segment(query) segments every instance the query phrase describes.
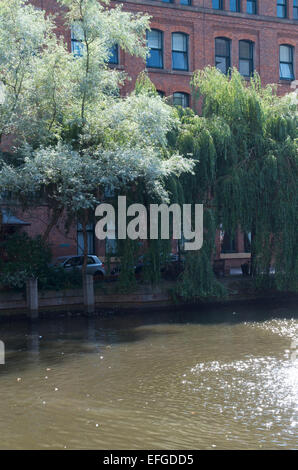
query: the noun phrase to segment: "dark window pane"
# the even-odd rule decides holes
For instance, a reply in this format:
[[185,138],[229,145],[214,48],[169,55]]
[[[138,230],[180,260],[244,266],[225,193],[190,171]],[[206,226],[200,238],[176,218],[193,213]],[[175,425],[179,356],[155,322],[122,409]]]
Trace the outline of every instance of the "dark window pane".
[[239,71],[241,75],[249,77],[253,72],[254,68],[253,59],[253,43],[249,41],[239,41]]
[[187,38],[185,34],[178,33],[174,33],[172,37],[172,48],[175,52],[176,51],[186,52],[187,48]]
[[189,95],[186,93],[179,92],[175,92],[173,95],[173,104],[176,106],[188,107],[189,105]]
[[114,64],[118,64],[118,45],[114,45],[110,50],[110,52],[109,63]]
[[230,11],[235,12],[240,12],[240,0],[230,0]]
[[178,52],[174,52],[172,53],[173,63],[173,67],[174,69],[183,70],[187,70],[187,58],[185,54],[185,53]]
[[146,63],[147,67],[158,68],[163,68],[163,36],[161,31],[156,30],[152,30],[147,32],[147,44],[150,49],[149,55],[147,56]]
[[277,16],[280,18],[285,18],[286,16],[286,7],[281,5],[277,5]]
[[227,61],[226,58],[222,57],[216,57],[216,61],[215,65],[218,70],[225,74],[227,73],[227,69],[228,69],[227,65]]
[[179,70],[188,70],[188,35],[181,33],[172,33],[172,68]]
[[291,48],[292,47],[288,46],[281,45],[280,48],[280,60],[283,62],[291,62],[292,58]]
[[293,50],[294,50],[292,46],[285,45],[281,45],[280,48],[280,78],[282,79],[286,79],[290,80],[294,79],[294,78],[293,55],[294,57]]
[[250,57],[250,43],[246,41],[240,41],[239,46],[239,50],[240,56],[241,58],[245,58],[249,59]]
[[256,14],[257,12],[257,4],[256,0],[247,0],[247,13],[252,14]]
[[293,68],[292,64],[281,63],[280,66],[280,77],[286,79],[292,79],[293,77]]
[[223,4],[222,0],[212,0],[212,5],[213,9],[221,9],[223,8]]
[[225,39],[216,39],[215,45],[215,49],[216,55],[227,56],[229,55],[229,41]]
[[249,61],[245,60],[240,60],[239,63],[239,71],[241,75],[245,76],[249,76],[250,74],[250,65]]
[[147,59],[147,66],[149,67],[162,68],[162,58],[161,51],[157,50],[151,49],[149,55]]
[[236,252],[236,243],[235,238],[227,233],[224,233],[221,245],[221,253],[231,253]]
[[293,3],[293,17],[294,19],[298,19],[298,0],[294,0]]
[[220,38],[216,38],[215,41],[215,64],[216,68],[222,72],[222,73],[227,74],[230,66],[230,42],[228,39]]

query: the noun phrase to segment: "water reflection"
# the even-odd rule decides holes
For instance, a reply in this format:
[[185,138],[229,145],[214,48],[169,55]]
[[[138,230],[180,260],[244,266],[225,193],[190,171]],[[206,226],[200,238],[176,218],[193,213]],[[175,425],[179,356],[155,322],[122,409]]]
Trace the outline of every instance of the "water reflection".
[[54,321],[45,320],[32,325],[28,322],[0,326],[0,335],[6,343],[6,365],[0,367],[0,424],[1,448],[28,448],[167,449],[212,449],[297,448],[298,377],[297,362],[290,361],[290,342],[298,335],[297,310],[292,307],[239,307],[235,310],[227,307],[189,312],[138,314],[101,318],[61,318]]

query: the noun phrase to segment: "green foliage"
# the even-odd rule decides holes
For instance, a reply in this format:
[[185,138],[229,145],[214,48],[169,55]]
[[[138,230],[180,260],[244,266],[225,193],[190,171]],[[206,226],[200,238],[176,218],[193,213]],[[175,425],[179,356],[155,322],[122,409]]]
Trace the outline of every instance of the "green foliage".
[[[256,286],[273,285],[280,289],[297,289],[298,272],[297,268],[298,238],[298,194],[297,190],[298,172],[297,145],[297,102],[289,97],[279,98],[271,87],[261,88],[260,78],[255,74],[248,86],[237,70],[233,70],[230,76],[225,76],[215,69],[209,67],[195,74],[192,82],[196,95],[200,97],[202,105],[202,117],[195,115],[188,110],[180,113],[182,126],[176,137],[178,150],[186,157],[192,157],[196,163],[194,175],[183,175],[180,179],[184,192],[185,201],[191,203],[204,203],[205,209],[204,248],[198,253],[188,255],[181,288],[187,297],[213,295],[215,282],[211,267],[212,252],[205,244],[214,239],[215,229],[221,224],[222,229],[231,233],[239,228],[252,234],[252,271]],[[206,224],[206,211],[212,212],[213,224]],[[276,273],[273,282],[269,272],[273,263]]]
[[43,274],[47,266],[51,259],[51,251],[48,245],[39,237],[32,239],[25,233],[20,234],[14,234],[5,241],[1,243],[0,249],[5,255],[6,261],[2,260],[1,259],[0,270],[1,275],[0,280],[1,285],[11,285],[20,287],[29,277],[38,277]]

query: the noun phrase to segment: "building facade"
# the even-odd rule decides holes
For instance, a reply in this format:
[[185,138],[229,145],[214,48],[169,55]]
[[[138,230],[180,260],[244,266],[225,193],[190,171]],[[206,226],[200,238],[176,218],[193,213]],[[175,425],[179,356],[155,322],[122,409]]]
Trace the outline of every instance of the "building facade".
[[[291,92],[291,83],[298,78],[298,0],[122,0],[123,10],[135,13],[148,13],[151,17],[151,31],[147,33],[147,41],[151,52],[146,62],[135,58],[116,47],[111,53],[110,66],[126,71],[132,80],[126,82],[122,90],[124,95],[133,90],[136,77],[145,69],[161,95],[173,97],[173,103],[185,106],[193,106],[190,83],[193,72],[209,65],[215,66],[225,74],[230,67],[236,67],[247,80],[255,69],[259,74],[263,84],[276,83],[280,95]],[[238,266],[249,259],[249,234],[237,233],[234,239],[229,239],[219,231],[216,243],[216,258],[226,259],[226,269]],[[63,237],[63,227],[55,227],[50,239],[54,256],[80,253],[82,249],[82,238],[79,227],[73,227],[68,236]],[[70,49],[75,50],[76,37],[64,26],[62,13],[56,0],[31,0],[34,5],[56,14],[57,34],[65,37]],[[24,228],[32,235],[40,233],[41,219],[47,215],[44,207],[36,216],[38,220],[32,220],[33,215],[28,214],[22,217],[23,222],[32,224]],[[105,258],[105,248],[104,244],[94,239],[93,229],[91,226],[88,235],[90,246],[89,251]],[[111,0],[111,7],[121,3]]]

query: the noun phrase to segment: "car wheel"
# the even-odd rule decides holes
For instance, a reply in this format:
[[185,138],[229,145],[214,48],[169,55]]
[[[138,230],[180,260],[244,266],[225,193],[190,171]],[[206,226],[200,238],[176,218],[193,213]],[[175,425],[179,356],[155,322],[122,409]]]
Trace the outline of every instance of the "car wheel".
[[94,275],[94,280],[96,281],[100,281],[104,279],[104,275],[101,271],[97,271]]

